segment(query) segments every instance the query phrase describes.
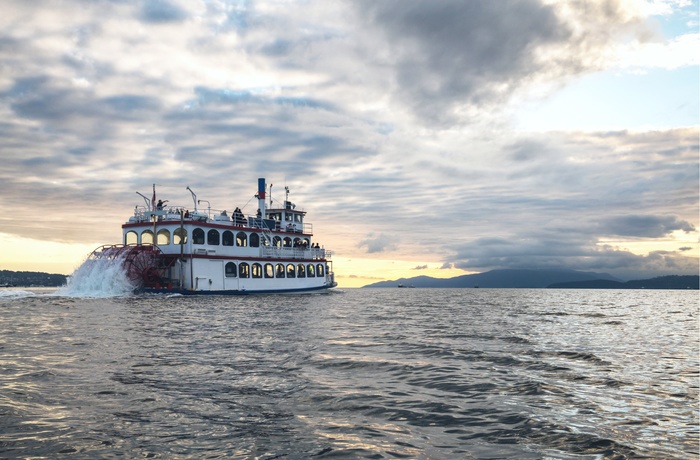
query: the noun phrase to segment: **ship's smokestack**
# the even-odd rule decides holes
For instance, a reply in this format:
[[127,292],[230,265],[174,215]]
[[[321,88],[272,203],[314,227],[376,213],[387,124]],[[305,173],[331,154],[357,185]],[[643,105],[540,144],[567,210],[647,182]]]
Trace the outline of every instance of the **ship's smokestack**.
[[266,218],[265,198],[266,200],[266,187],[265,178],[258,178],[258,191],[257,196],[259,204],[258,206],[261,214],[261,218]]

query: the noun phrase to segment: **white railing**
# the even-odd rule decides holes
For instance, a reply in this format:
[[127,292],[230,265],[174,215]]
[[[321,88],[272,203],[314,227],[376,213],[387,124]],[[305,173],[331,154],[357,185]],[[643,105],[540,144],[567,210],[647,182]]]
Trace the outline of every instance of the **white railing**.
[[136,222],[150,222],[154,216],[160,221],[166,220],[170,221],[175,220],[180,220],[180,211],[185,208],[180,207],[170,206],[165,207],[161,210],[152,211],[144,206],[137,206],[134,211],[134,215]]
[[324,259],[331,257],[332,251],[320,248],[309,248],[305,249],[301,248],[273,247],[260,247],[261,257],[273,257],[278,258],[301,259],[307,260]]

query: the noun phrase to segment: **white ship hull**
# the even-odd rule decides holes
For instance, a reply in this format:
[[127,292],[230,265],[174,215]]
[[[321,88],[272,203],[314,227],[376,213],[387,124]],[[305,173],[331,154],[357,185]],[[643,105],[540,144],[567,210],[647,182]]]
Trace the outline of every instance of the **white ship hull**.
[[298,293],[323,291],[336,286],[329,251],[312,241],[313,234],[311,224],[304,222],[305,214],[286,199],[281,206],[275,207],[270,199],[270,207],[265,206],[265,179],[259,179],[258,198],[258,210],[255,217],[244,215],[237,207],[230,217],[225,210],[212,217],[210,208],[206,213],[197,209],[196,195],[191,191],[195,207],[193,213],[183,206],[155,206],[155,187],[152,201],[141,195],[147,202],[145,207],[137,207],[128,222],[122,225],[123,244],[98,248],[92,255],[97,258],[119,259],[123,263],[129,277],[136,282],[138,292],[232,295],[263,293]]

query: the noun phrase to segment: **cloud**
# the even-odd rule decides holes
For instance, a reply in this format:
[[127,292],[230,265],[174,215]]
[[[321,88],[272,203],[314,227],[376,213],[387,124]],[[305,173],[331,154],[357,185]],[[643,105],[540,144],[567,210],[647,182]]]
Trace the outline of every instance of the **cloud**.
[[[637,5],[620,1],[564,2],[509,0],[502,2],[423,1],[403,2],[274,2],[100,1],[29,2],[7,0],[0,23],[0,169],[0,232],[43,240],[110,243],[119,238],[118,229],[139,200],[134,191],[147,191],[154,182],[173,204],[190,206],[187,184],[216,208],[244,207],[255,192],[255,178],[266,176],[278,200],[288,184],[294,202],[305,209],[320,238],[338,254],[383,254],[471,270],[530,265],[611,268],[686,266],[690,249],[638,255],[621,248],[626,240],[656,243],[683,232],[693,237],[698,230],[698,127],[533,133],[516,131],[508,124],[514,101],[532,93],[546,94],[581,76],[619,63],[619,51],[661,42],[688,57],[688,38],[664,41]],[[671,247],[696,247],[680,239]]]
[[358,248],[367,247],[367,253],[374,253],[392,251],[398,248],[397,239],[394,237],[383,234],[376,235],[372,233],[358,243]]
[[641,12],[636,15],[620,2],[592,3],[581,5],[571,2],[564,5],[532,0],[509,0],[496,2],[430,1],[413,1],[409,4],[397,0],[377,2],[353,2],[373,39],[371,43],[381,51],[375,53],[371,64],[384,66],[393,73],[385,77],[396,101],[405,101],[413,113],[423,121],[439,124],[453,124],[459,119],[475,117],[475,109],[502,105],[518,90],[539,81],[572,77],[602,66],[608,48],[613,44],[618,33],[643,36],[648,33],[641,18]]
[[158,24],[159,23],[165,23],[180,22],[184,20],[188,17],[187,12],[175,4],[166,0],[142,0],[142,3],[139,18],[145,22]]
[[428,269],[428,265],[426,264],[424,265],[420,265],[413,268],[411,269],[414,270],[423,270]]
[[373,276],[359,275],[351,274],[349,275],[336,275],[336,278],[361,279],[366,280],[385,280],[386,278],[379,277]]
[[653,251],[646,255],[635,254],[627,250],[607,244],[602,244],[588,233],[577,227],[550,232],[544,231],[535,234],[519,235],[508,238],[479,238],[471,242],[458,246],[452,258],[455,267],[466,270],[481,271],[498,268],[571,268],[582,270],[605,272],[610,271],[624,277],[633,277],[637,274],[651,275],[671,271],[693,274],[700,269],[697,258],[683,256],[672,251]]
[[629,216],[612,216],[604,219],[601,225],[603,234],[611,235],[654,238],[660,238],[669,234],[674,231],[679,230],[688,233],[695,230],[695,226],[674,216],[627,215]]

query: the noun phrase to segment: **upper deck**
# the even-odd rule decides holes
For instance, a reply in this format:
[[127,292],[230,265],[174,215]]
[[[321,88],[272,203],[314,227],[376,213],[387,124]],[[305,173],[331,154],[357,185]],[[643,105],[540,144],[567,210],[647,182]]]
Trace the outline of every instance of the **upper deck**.
[[[298,209],[287,199],[279,206],[273,206],[272,199],[268,210],[264,199],[266,194],[259,191],[256,196],[259,200],[257,212],[253,215],[246,215],[237,207],[232,211],[212,209],[207,200],[196,200],[196,195],[188,188],[193,197],[194,211],[180,205],[169,205],[160,200],[154,207],[155,197],[151,200],[140,194],[146,202],[146,206],[135,206],[133,215],[122,226],[124,245],[155,245],[166,254],[180,254],[195,257],[237,258],[328,259],[332,253],[313,241],[313,225],[305,221],[306,212]],[[202,201],[209,205],[205,212],[197,207]]]
[[121,228],[126,228],[152,225],[154,221],[160,224],[177,223],[195,223],[209,227],[219,227],[223,228],[234,227],[255,231],[266,231],[288,233],[297,233],[313,236],[313,224],[304,221],[305,211],[296,211],[290,212],[283,209],[271,209],[266,212],[266,217],[246,215],[239,211],[229,212],[225,210],[221,211],[214,215],[210,212],[198,211],[191,212],[183,207],[173,206],[167,206],[160,210],[152,211],[143,206],[136,206],[134,213]]

